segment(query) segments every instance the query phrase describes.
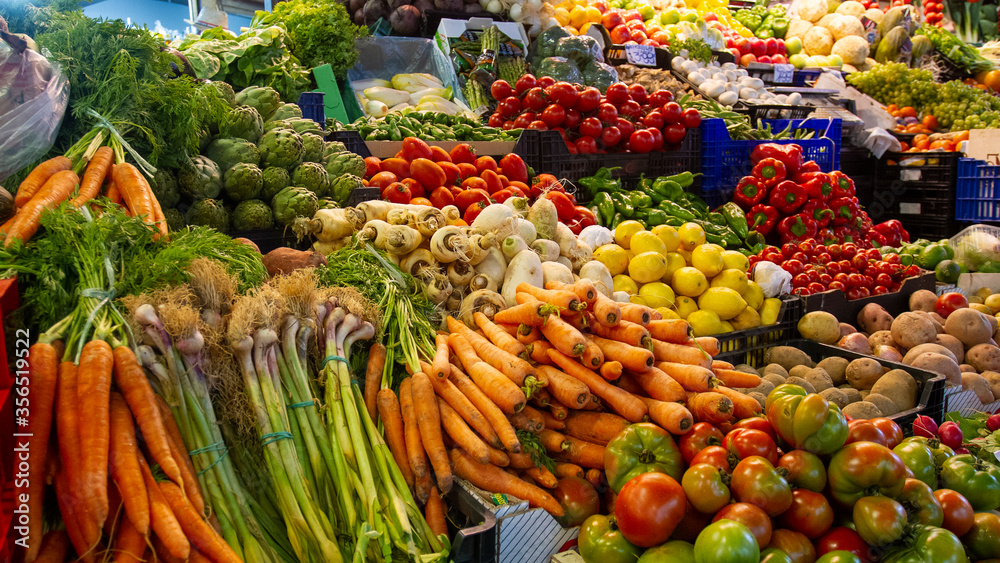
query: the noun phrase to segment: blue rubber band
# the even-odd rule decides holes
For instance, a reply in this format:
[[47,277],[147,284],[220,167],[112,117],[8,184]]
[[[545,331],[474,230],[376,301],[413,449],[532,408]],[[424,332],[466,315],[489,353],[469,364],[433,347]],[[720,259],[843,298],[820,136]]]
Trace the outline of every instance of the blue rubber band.
[[328,355],[323,361],[321,365],[321,369],[326,367],[327,364],[331,361],[340,361],[345,363],[349,363],[347,359],[337,355]]
[[189,455],[193,456],[198,454],[216,451],[221,451],[224,452],[208,466],[197,474],[199,477],[211,469],[225,458],[228,454],[228,449],[222,440],[216,443],[205,447],[190,451]]
[[284,439],[292,439],[293,435],[289,432],[283,431],[281,432],[277,432],[265,434],[261,436],[262,445],[268,445],[274,442]]
[[312,406],[316,404],[314,400],[306,401],[289,405],[286,406],[286,409],[290,409],[301,408],[308,406]]

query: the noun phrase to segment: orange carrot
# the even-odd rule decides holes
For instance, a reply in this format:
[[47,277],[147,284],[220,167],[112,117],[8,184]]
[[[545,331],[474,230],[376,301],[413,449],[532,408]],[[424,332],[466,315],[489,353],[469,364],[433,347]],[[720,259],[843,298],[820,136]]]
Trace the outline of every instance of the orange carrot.
[[531,401],[533,405],[543,408],[546,408],[551,402],[551,396],[546,389],[539,389],[534,392],[531,398]]
[[[458,388],[450,379],[439,380],[431,377],[431,381],[437,395],[446,401],[487,444],[493,447],[503,447],[498,435],[484,415]],[[429,365],[420,361],[421,369],[430,369]],[[449,375],[452,368],[449,363]]]
[[604,455],[605,447],[601,445],[574,438],[570,436],[566,436],[566,440],[570,442],[570,446],[562,455],[558,456],[562,461],[568,461],[582,467],[589,468],[604,469]]
[[112,392],[110,402],[110,428],[111,436],[109,457],[111,473],[118,490],[121,494],[126,516],[139,535],[144,536],[148,534],[150,518],[148,497],[138,460],[140,453],[137,445],[133,419],[125,402],[120,394]]
[[[157,563],[190,563],[192,558],[190,554],[187,560],[183,560],[174,556],[168,551],[163,543],[155,535],[150,538],[151,549],[155,556],[152,560]],[[192,553],[198,551],[192,548],[188,550]]]
[[114,157],[114,151],[109,146],[102,146],[95,152],[88,165],[80,184],[80,188],[77,197],[72,200],[74,206],[79,207],[93,198],[97,197],[112,165]]
[[670,402],[673,401],[682,401],[686,400],[686,395],[685,390],[682,385],[669,375],[658,368],[659,367],[655,367],[645,372],[627,372],[631,380],[637,383],[648,396],[657,400]]
[[[46,533],[41,540],[39,550],[37,556],[34,560],[35,563],[65,563],[71,544],[68,536],[65,530],[53,530]],[[32,561],[29,558],[25,561]]]
[[[553,398],[566,407],[578,409],[588,402],[591,393],[590,389],[586,383],[551,366],[541,365],[537,369],[546,376],[549,382],[548,389]],[[550,359],[555,360],[552,354],[559,354],[564,357],[558,350],[550,349],[548,352]]]
[[[668,362],[657,362],[656,367],[671,377],[684,388],[687,392],[705,392],[710,390],[716,385],[717,381],[711,370],[702,367],[680,363]],[[653,397],[662,400],[668,400],[658,397]]]
[[[119,346],[114,349],[114,379],[142,432],[144,441],[153,460],[161,469],[167,477],[177,483],[182,483],[182,476],[178,462],[172,454],[165,427],[157,411],[154,393],[132,349],[127,346]],[[133,520],[134,524],[145,534],[140,522]]]
[[205,522],[197,513],[184,495],[182,490],[171,482],[166,481],[158,483],[164,498],[176,517],[184,534],[195,548],[217,563],[242,563],[239,557],[214,529]]
[[630,321],[622,320],[619,324],[613,327],[606,327],[598,323],[594,323],[592,329],[593,334],[605,338],[618,341],[630,345],[648,349],[651,345],[651,341],[650,332],[641,325]]
[[14,200],[15,206],[22,209],[36,194],[40,192],[45,184],[57,173],[63,171],[71,171],[72,167],[72,162],[64,156],[56,156],[36,166],[19,185]]
[[508,454],[509,458],[509,471],[514,474],[511,470],[516,469],[526,469],[536,466],[531,455],[521,452],[523,453],[512,453]]
[[597,374],[565,355],[553,349],[548,354],[564,372],[582,382],[590,389],[592,394],[596,395],[627,419],[633,422],[640,422],[646,414],[646,406],[633,395],[617,387],[611,385]]
[[495,448],[489,447],[490,463],[498,467],[505,467],[509,466],[511,462],[508,453]]
[[412,378],[405,378],[399,386],[399,400],[404,427],[405,445],[408,459],[415,478],[419,479],[428,473],[424,451],[412,395]]
[[544,419],[539,411],[527,405],[519,414],[525,415],[531,422],[536,431],[541,431],[545,426]]
[[622,319],[622,309],[620,304],[602,293],[598,292],[595,300],[592,305],[593,315],[597,323],[609,327],[617,325]]
[[673,434],[681,435],[687,432],[693,424],[693,417],[690,411],[680,403],[660,401],[643,397],[640,397],[646,404],[649,410],[650,419],[662,428]]
[[533,433],[537,433],[540,429],[533,420],[526,416],[523,412],[508,415],[508,418],[515,429]]
[[449,330],[453,333],[463,336],[471,345],[478,357],[505,375],[519,386],[532,388],[538,386],[539,382],[534,369],[528,362],[506,351],[494,344],[488,339],[471,330],[463,323],[450,316],[446,319]]
[[80,515],[76,509],[77,503],[73,498],[69,487],[67,471],[61,467],[56,473],[54,482],[58,507],[66,528],[66,532],[80,560],[89,563],[94,562],[94,551],[96,551],[100,536],[99,530],[94,530],[97,539],[92,541],[87,539],[83,528],[87,523],[81,522]]
[[569,449],[570,444],[563,433],[549,429],[545,429],[539,433],[539,439],[546,451],[553,453],[560,453]]
[[733,405],[733,414],[735,418],[739,420],[759,416],[763,410],[760,404],[755,399],[737,391],[724,386],[719,386],[714,390],[724,395],[732,401]]
[[501,349],[514,356],[519,356],[525,352],[525,346],[499,326],[490,321],[483,313],[476,311],[473,316],[477,325],[486,335],[492,343]]
[[548,358],[547,351],[555,348],[545,340],[537,340],[527,345],[526,348],[529,358],[537,363],[547,365],[552,365],[552,361]]
[[715,370],[722,369],[735,369],[735,367],[732,363],[720,360],[713,360],[711,369]]
[[558,308],[552,305],[533,299],[532,301],[510,307],[496,313],[493,320],[497,323],[512,324],[525,324],[531,326],[542,326],[550,316],[558,313]]
[[102,526],[109,513],[108,504],[107,485],[110,429],[109,401],[114,357],[110,345],[102,340],[91,340],[83,348],[78,372],[77,397],[80,404],[80,414],[86,417],[86,424],[80,425],[81,477],[80,485],[86,499],[86,506],[95,519],[98,527]]
[[705,368],[711,368],[712,364],[712,357],[696,347],[691,345],[671,343],[653,339],[653,351],[657,361],[666,361],[699,366]]
[[[182,560],[187,559],[191,550],[190,535],[180,522],[181,515],[176,514],[175,510],[164,494],[162,486],[166,485],[177,486],[168,481],[157,482],[152,474],[150,469],[143,458],[139,457],[139,462],[148,494],[150,510],[150,524],[153,531],[171,555]],[[204,517],[196,513],[199,521]]]
[[631,425],[630,421],[611,413],[598,413],[582,411],[577,411],[569,414],[565,421],[564,434],[598,444],[605,445]]
[[574,328],[584,333],[590,331],[590,320],[588,315],[584,312],[581,313],[564,311],[560,317],[561,319]]
[[378,423],[377,397],[381,384],[382,373],[384,369],[386,353],[385,347],[380,343],[376,342],[371,345],[366,368],[366,373],[364,385],[364,399],[366,408],[370,418],[374,423]]
[[656,339],[661,341],[679,344],[683,344],[688,343],[691,339],[691,331],[689,323],[685,320],[681,319],[661,319],[650,321],[647,327],[651,336]]
[[732,401],[726,396],[717,392],[701,392],[697,393],[689,392],[687,406],[695,420],[699,422],[709,422],[715,424],[725,422],[732,419],[734,407]]
[[525,324],[521,324],[518,326],[516,338],[522,344],[526,345],[536,341],[542,338],[541,332],[539,331],[537,326],[533,326]]
[[128,163],[120,163],[115,165],[112,172],[114,182],[120,191],[126,205],[136,217],[145,217],[144,221],[160,231],[163,236],[167,234],[165,222],[161,208],[146,179],[136,167]]
[[385,439],[390,451],[408,486],[413,487],[414,483],[414,477],[407,453],[403,420],[398,399],[391,389],[386,388],[379,391],[377,395],[377,406],[380,418],[383,424]]
[[623,372],[623,367],[621,363],[617,361],[606,362],[600,366],[600,374],[606,381],[617,381],[621,376]]
[[740,388],[751,388],[760,385],[761,380],[760,376],[730,369],[714,369],[715,375],[725,386]]
[[456,366],[452,364],[449,379],[485,417],[498,436],[504,447],[511,452],[521,452],[521,446],[512,427],[501,408],[466,375]]
[[506,472],[516,478],[521,480],[525,483],[532,486],[539,487],[538,483],[533,480],[528,474],[523,471],[518,472],[507,469]]
[[540,488],[530,485],[494,466],[490,465],[479,464],[473,459],[461,450],[454,449],[449,453],[456,475],[470,482],[483,490],[510,495],[528,501],[530,506],[542,508],[554,516],[559,517],[564,514],[564,510],[557,500]]
[[545,428],[557,431],[562,431],[565,427],[565,423],[561,420],[558,419],[548,411],[541,411],[541,415],[543,419]]
[[427,501],[425,507],[425,518],[430,528],[434,535],[448,535],[448,529],[445,517],[446,511],[439,493],[436,487],[432,487]]
[[[72,361],[59,363],[55,414],[59,449],[60,471],[63,476],[62,493],[66,498],[60,498],[61,510],[64,515],[70,510],[74,513],[70,518],[73,524],[66,527],[77,554],[85,553],[99,541],[101,526],[97,524],[96,518],[87,512],[87,498],[82,487],[83,477],[80,472],[83,456],[80,447],[80,431],[81,419],[78,415],[77,387],[78,383],[78,368]],[[80,551],[81,543],[86,549]]]
[[518,328],[520,324],[509,323],[511,324],[503,323],[494,323],[497,327],[501,329],[505,332],[510,336],[516,338]]
[[568,415],[569,409],[565,406],[560,403],[556,400],[553,400],[549,407],[550,412],[554,418],[561,421],[565,419]]
[[581,357],[581,363],[589,367],[590,369],[597,370],[601,368],[605,361],[603,350],[589,338],[585,336],[587,345],[583,355]]
[[[146,542],[145,535],[140,532],[127,516],[121,520],[114,546],[115,553],[113,558],[114,563],[137,563],[141,562],[146,549]],[[142,494],[145,495],[145,486],[143,486]]]
[[574,464],[562,462],[557,462],[555,465],[555,474],[558,478],[571,477],[585,478],[585,470],[581,467]]
[[533,286],[532,284],[522,282],[514,289],[519,293],[526,293],[543,302],[548,303],[569,311],[580,311],[586,307],[573,292],[560,290],[549,290]]
[[[418,500],[422,503],[426,503],[429,497],[430,491],[433,487],[432,475],[432,471],[427,471],[423,477],[417,477],[415,480],[415,493]],[[420,453],[424,458],[424,464],[427,465],[426,454],[422,452]]]
[[503,373],[487,362],[480,359],[467,339],[461,335],[452,333],[449,337],[449,345],[456,354],[478,387],[484,391],[505,413],[512,414],[520,411],[524,406],[527,400],[525,395],[519,386]]
[[662,319],[662,316],[651,308],[646,306],[633,303],[626,303],[621,305],[622,315],[622,320],[626,320],[635,323],[637,323],[645,327],[653,320],[655,315]]
[[61,203],[67,200],[79,182],[78,176],[70,170],[62,170],[51,176],[32,198],[23,205],[18,211],[13,224],[8,229],[4,245],[8,248],[17,238],[26,244],[37,231],[40,226],[40,217],[45,210],[52,209]]
[[490,457],[488,446],[472,431],[461,417],[449,404],[440,398],[438,400],[442,426],[449,436],[464,450],[481,463],[489,463]]
[[600,398],[595,394],[591,394],[588,403],[583,406],[581,410],[596,411],[602,410],[602,402]]
[[153,395],[160,413],[160,417],[169,438],[171,454],[175,460],[179,460],[182,479],[185,493],[200,514],[205,514],[205,506],[200,490],[200,485],[195,476],[194,467],[187,449],[169,407],[159,395]]
[[121,192],[116,185],[113,180],[109,185],[105,197],[111,202],[117,204],[121,204],[122,200]]
[[587,469],[585,475],[586,480],[596,487],[601,487],[605,485],[604,480],[604,472],[599,469]]
[[448,338],[447,334],[439,333],[435,335],[436,352],[433,359],[431,370],[428,375],[435,379],[447,379],[450,369],[449,357]]
[[556,476],[549,470],[543,467],[535,467],[524,470],[526,474],[532,478],[536,483],[542,487],[551,489],[556,487],[558,480]]
[[718,355],[720,351],[718,339],[713,337],[699,337],[695,339],[696,345],[702,349],[706,353],[713,356]]
[[557,317],[551,317],[547,323],[540,328],[541,332],[546,338],[556,349],[565,354],[572,357],[578,357],[585,353],[587,342],[580,331],[570,325],[564,320]]
[[596,300],[599,293],[591,280],[585,278],[581,278],[572,284],[567,284],[557,281],[550,281],[545,284],[545,289],[554,290],[568,291],[574,293],[587,307],[591,307]]
[[621,363],[624,368],[634,371],[644,371],[652,367],[654,360],[654,355],[649,350],[620,342],[592,335],[591,339],[603,350],[606,361],[617,361]]
[[[19,485],[26,481],[27,487],[18,486],[15,490],[14,499],[28,498],[27,508],[30,519],[28,524],[27,545],[25,560],[30,562],[38,556],[43,542],[43,503],[45,491],[45,482],[41,477],[48,462],[48,449],[52,432],[53,413],[58,382],[59,361],[56,350],[51,344],[37,343],[28,348],[28,400],[31,406],[26,433],[30,436],[26,441],[30,456],[27,461],[28,473],[32,479],[16,479],[15,483]],[[22,398],[15,402],[20,405]]]
[[[437,481],[438,488],[445,493],[451,491],[452,481],[452,476],[448,460],[448,456],[442,440],[442,419],[434,389],[429,377],[425,374],[418,372],[412,376],[411,392],[422,444],[432,464]],[[455,418],[461,419],[456,414]],[[488,453],[485,457],[488,460]]]

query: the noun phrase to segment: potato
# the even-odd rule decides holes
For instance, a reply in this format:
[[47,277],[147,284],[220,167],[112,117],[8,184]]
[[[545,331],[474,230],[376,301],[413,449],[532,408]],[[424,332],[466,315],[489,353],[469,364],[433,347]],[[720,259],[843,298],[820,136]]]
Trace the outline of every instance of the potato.
[[892,333],[888,330],[880,330],[869,335],[869,343],[873,350],[877,345],[885,345],[896,346],[895,342],[892,337]]
[[754,392],[759,392],[766,396],[777,386],[768,380],[762,379],[759,385],[746,391],[747,393]]
[[872,355],[882,360],[897,362],[902,362],[903,357],[899,350],[895,347],[890,345],[878,345],[873,348]]
[[945,324],[946,320],[946,319],[936,312],[932,312],[928,313],[931,318],[943,326]]
[[765,406],[767,397],[761,393],[757,392],[751,392],[748,396],[756,400],[760,405],[762,409]]
[[810,370],[805,375],[804,379],[813,385],[814,389],[818,392],[834,387],[833,382],[830,375],[822,368],[817,367]]
[[817,364],[817,368],[823,368],[829,375],[834,385],[843,385],[846,381],[845,370],[850,361],[845,358],[835,356],[831,356],[823,360]]
[[905,349],[911,348],[923,343],[934,342],[937,332],[932,321],[915,313],[909,312],[896,317],[891,326],[891,333],[895,343]]
[[796,377],[803,378],[810,369],[812,369],[811,367],[803,365],[795,366],[789,371],[789,377]]
[[908,351],[903,358],[903,363],[909,365],[911,364],[914,359],[922,354],[929,352],[933,352],[947,356],[957,363],[958,359],[951,351],[943,346],[933,343],[925,343],[917,346]]
[[883,374],[883,366],[877,361],[870,358],[860,358],[850,362],[845,370],[846,380],[855,388],[859,390],[864,390],[871,389],[873,386]]
[[979,344],[969,349],[965,356],[966,362],[976,368],[979,372],[990,371],[1000,371],[1000,348],[987,344]]
[[859,401],[863,399],[860,392],[856,389],[848,385],[837,388],[848,398],[848,404]]
[[968,308],[956,310],[949,315],[946,321],[945,329],[948,334],[957,338],[968,348],[985,343],[992,338],[993,332],[985,315],[977,311]]
[[869,390],[862,390],[858,392],[862,400],[863,400],[872,392]]
[[939,334],[941,334],[945,332],[943,324],[936,319],[934,314],[922,311],[916,311],[914,313],[930,321],[934,327],[935,331]]
[[893,401],[887,397],[878,393],[873,392],[867,395],[864,400],[877,406],[884,416],[892,416],[900,411]]
[[793,376],[788,378],[785,382],[787,384],[797,385],[805,389],[807,393],[815,393],[816,391],[815,387],[808,381],[803,378]]
[[871,389],[872,394],[880,394],[889,398],[901,412],[917,407],[918,395],[918,385],[915,379],[905,370],[892,370],[881,377]]
[[911,364],[914,368],[923,369],[939,375],[944,375],[946,379],[946,384],[957,384],[961,383],[961,370],[958,364],[951,357],[935,352],[926,352],[912,359]]
[[1000,373],[993,371],[984,371],[981,375],[990,385],[991,391],[995,397],[1000,396]]
[[856,332],[843,337],[838,341],[837,346],[841,348],[865,355],[871,355],[872,350],[867,338],[861,333]]
[[858,331],[854,326],[847,323],[840,323],[840,334],[841,338],[850,334],[857,333]]
[[735,371],[739,371],[745,373],[759,376],[761,374],[754,368],[746,364],[740,364],[735,367]]
[[769,373],[762,377],[762,382],[765,381],[769,382],[775,387],[784,383],[787,378],[780,375],[776,373]]
[[974,367],[968,364],[963,363],[959,366],[962,373],[979,373],[977,369]]
[[832,387],[824,390],[819,393],[823,398],[830,402],[835,404],[842,409],[847,406],[850,402],[846,394],[840,389]]
[[932,291],[923,289],[915,292],[910,296],[909,303],[909,307],[911,311],[921,311],[934,312],[937,299],[937,295]]
[[788,370],[797,365],[804,365],[810,368],[815,367],[815,364],[809,356],[803,351],[793,347],[785,346],[778,346],[768,349],[765,353],[765,362],[772,363],[776,363]]
[[953,355],[957,361],[962,362],[965,352],[965,347],[960,340],[946,333],[944,334],[938,334],[934,343],[935,343],[948,349]]
[[990,325],[992,330],[996,331],[1000,325],[997,318],[991,314],[983,312],[985,317],[987,321]]
[[235,238],[234,241],[239,242],[251,247],[259,253],[260,253],[260,249],[258,245],[254,242],[249,239],[240,237],[242,238]]
[[789,374],[786,368],[778,364],[771,363],[766,366],[761,372],[762,376],[774,373],[782,377],[783,378],[787,378]]
[[860,401],[849,404],[843,409],[843,413],[853,419],[869,419],[882,417],[883,413],[879,410],[877,406],[867,401]]
[[815,311],[805,314],[799,321],[797,327],[799,332],[803,338],[827,344],[832,344],[837,342],[840,338],[840,327],[839,322],[835,316],[828,312],[822,311]]
[[985,378],[978,374],[968,373],[962,373],[962,386],[963,390],[972,390],[980,401],[981,403],[985,404],[995,401],[995,396],[992,391],[989,383]]
[[290,273],[298,269],[316,267],[327,264],[325,256],[317,252],[311,251],[301,251],[285,247],[279,247],[262,256],[262,260],[270,278],[271,277]]
[[892,315],[885,310],[882,306],[875,303],[868,303],[859,313],[857,319],[860,330],[872,334],[876,332],[890,329],[893,319]]

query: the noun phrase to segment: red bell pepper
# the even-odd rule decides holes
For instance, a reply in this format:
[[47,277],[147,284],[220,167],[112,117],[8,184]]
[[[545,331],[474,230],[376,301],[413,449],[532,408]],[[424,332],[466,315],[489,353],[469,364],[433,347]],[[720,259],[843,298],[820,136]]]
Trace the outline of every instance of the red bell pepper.
[[767,189],[762,182],[753,176],[744,176],[739,182],[734,192],[733,201],[742,208],[746,210],[762,202],[767,195]]
[[836,227],[846,225],[853,227],[857,227],[860,223],[860,209],[856,198],[843,197],[831,200],[830,206],[834,214],[833,223]]
[[848,176],[841,171],[834,171],[829,174],[834,181],[833,198],[847,198],[854,197],[856,194],[855,182]]
[[778,225],[778,230],[781,237],[782,243],[794,241],[800,241],[811,238],[815,238],[818,231],[817,222],[808,217],[801,215],[786,216]]
[[800,173],[794,181],[800,184],[805,190],[810,199],[826,202],[832,197],[833,191],[833,181],[829,174],[822,172],[809,172],[804,174]]
[[801,186],[790,180],[787,180],[780,183],[771,190],[768,203],[778,209],[782,214],[787,215],[795,214],[800,207],[805,203],[808,198],[806,192]]
[[810,199],[798,213],[817,222],[819,228],[824,228],[828,226],[833,219],[833,212],[830,208],[824,201],[816,199]]
[[871,230],[881,234],[886,240],[887,245],[896,247],[905,242],[909,242],[909,233],[903,227],[902,223],[897,220],[890,220],[873,226]]
[[889,239],[879,232],[873,229],[871,229],[866,232],[868,238],[875,247],[880,247],[889,244]]
[[834,234],[840,243],[854,242],[860,233],[851,227],[846,225],[842,225],[834,228]]
[[828,227],[826,228],[820,228],[817,233],[816,238],[821,244],[829,245],[837,242],[837,239],[833,229]]
[[773,230],[780,216],[778,210],[773,206],[762,204],[757,204],[748,211],[746,217],[750,230],[755,230],[762,235],[766,236]]
[[800,176],[809,173],[814,172],[818,172],[822,171],[818,164],[814,160],[810,160],[803,163],[799,168],[796,176]]
[[785,165],[786,171],[786,177],[794,177],[798,172],[803,163],[802,152],[801,146],[794,144],[787,144],[765,143],[756,147],[751,154],[751,162],[755,165],[762,160],[769,158],[774,158],[780,161]]
[[752,171],[752,176],[756,178],[767,188],[773,187],[782,181],[786,179],[786,168],[783,162],[775,158],[770,157],[763,159],[756,163]]
[[[866,211],[862,209],[860,212],[860,230],[865,232],[873,228],[874,224],[871,218]],[[859,201],[856,197],[851,199],[855,201]]]

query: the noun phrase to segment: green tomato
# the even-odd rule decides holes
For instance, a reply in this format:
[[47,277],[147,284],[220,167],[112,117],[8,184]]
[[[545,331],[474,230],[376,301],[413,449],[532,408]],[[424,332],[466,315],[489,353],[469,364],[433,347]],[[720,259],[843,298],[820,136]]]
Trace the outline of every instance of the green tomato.
[[760,550],[756,539],[748,528],[739,522],[724,519],[707,526],[699,535],[694,545],[695,563],[758,563],[760,559]]
[[657,426],[649,423],[639,423],[632,425],[608,443],[604,456],[604,462],[608,483],[615,492],[619,492],[624,485],[634,477],[647,472],[662,472],[681,482],[684,471],[684,459],[669,433]]
[[793,385],[783,384],[774,389],[767,397],[766,406],[767,417],[778,435],[796,449],[802,449],[818,455],[829,455],[840,449],[846,441],[849,433],[846,419],[836,404],[831,403],[818,394],[809,394],[801,387]]
[[893,448],[893,452],[897,454],[903,462],[913,473],[916,478],[934,488],[937,484],[937,468],[934,459],[933,453],[928,446],[916,441],[904,441]]
[[761,552],[760,563],[793,563],[792,559],[782,550],[775,548],[767,548]]
[[627,541],[618,528],[614,516],[595,515],[588,518],[581,527],[578,543],[580,554],[587,563],[635,563],[643,550]]
[[1000,517],[992,513],[984,513],[975,514],[973,526],[962,538],[962,542],[967,548],[970,555],[976,560],[994,558],[1000,558]]
[[862,563],[861,559],[852,553],[848,551],[839,550],[826,553],[818,559],[817,559],[815,563]]
[[968,454],[953,456],[943,462],[940,476],[942,487],[955,490],[967,498],[976,511],[988,511],[997,509],[1000,505],[1000,467],[990,463],[980,461]]
[[678,540],[670,541],[659,546],[647,549],[639,559],[637,563],[695,563],[694,547],[691,543]]
[[676,8],[672,8],[665,11],[661,12],[659,17],[661,25],[671,25],[676,24],[681,21],[681,14]]
[[964,563],[968,561],[962,542],[951,532],[942,528],[927,526],[916,526],[908,536],[907,540],[891,548],[882,559],[880,563]]
[[941,505],[934,495],[932,487],[923,482],[916,479],[908,478],[905,482],[903,492],[896,498],[907,510],[908,522],[940,527],[943,523],[944,513]]

